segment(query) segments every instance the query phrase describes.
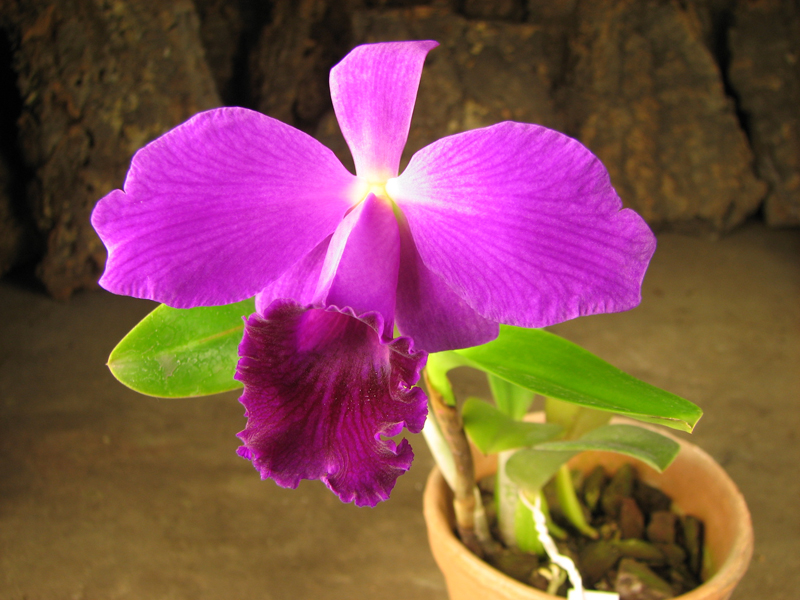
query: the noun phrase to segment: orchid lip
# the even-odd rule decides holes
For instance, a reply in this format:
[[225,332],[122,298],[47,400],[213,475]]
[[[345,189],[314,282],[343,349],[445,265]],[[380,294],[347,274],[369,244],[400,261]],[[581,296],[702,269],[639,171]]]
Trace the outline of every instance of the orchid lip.
[[291,300],[279,299],[270,304],[263,315],[251,315],[246,321],[236,378],[245,385],[240,400],[246,409],[247,427],[237,435],[244,442],[237,454],[251,461],[263,478],[272,477],[280,486],[295,488],[301,479],[320,479],[345,502],[353,502],[358,506],[372,506],[388,498],[397,478],[411,467],[413,453],[407,440],[397,443],[389,438],[399,434],[404,427],[414,434],[422,429],[426,415],[426,397],[416,385],[427,357],[425,351],[414,351],[412,339],[404,338],[385,340],[381,334],[384,328],[383,317],[374,311],[358,315],[349,308],[340,309],[332,305],[325,309],[307,308]]

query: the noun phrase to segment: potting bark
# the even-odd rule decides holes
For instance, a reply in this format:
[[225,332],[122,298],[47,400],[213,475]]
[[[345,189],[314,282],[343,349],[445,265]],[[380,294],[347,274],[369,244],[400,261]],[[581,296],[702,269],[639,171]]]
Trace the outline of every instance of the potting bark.
[[[666,494],[640,480],[634,468],[627,464],[609,477],[600,466],[584,477],[576,472],[575,477],[579,500],[591,524],[601,535],[597,541],[579,534],[562,515],[552,483],[545,487],[544,492],[553,520],[568,532],[567,538],[555,540],[560,551],[574,560],[588,589],[616,591],[622,600],[658,600],[674,597],[692,590],[701,583],[702,545],[702,524],[697,518],[679,514],[672,509],[672,501]],[[546,591],[552,577],[548,559],[503,546],[499,541],[495,549],[485,559],[496,568],[512,578]],[[494,514],[492,487],[494,479],[490,476],[481,481],[484,502],[490,521]],[[569,584],[565,581],[558,586],[558,595],[565,596]],[[496,521],[492,520],[493,534],[499,540]]]

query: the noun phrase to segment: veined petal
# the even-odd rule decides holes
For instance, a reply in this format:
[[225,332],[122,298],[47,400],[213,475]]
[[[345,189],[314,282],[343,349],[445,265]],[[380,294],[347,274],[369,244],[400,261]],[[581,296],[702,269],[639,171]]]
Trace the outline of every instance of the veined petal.
[[542,327],[583,315],[626,310],[639,304],[642,279],[655,248],[655,238],[642,218],[630,209],[621,210],[621,203],[601,162],[578,142],[555,131],[533,125],[507,122],[441,139],[416,153],[402,176],[388,182],[386,189],[405,215],[422,261],[475,310],[490,320],[525,327]]
[[263,478],[273,478],[280,486],[295,488],[301,479],[320,479],[345,502],[354,501],[357,506],[373,506],[388,497],[397,477],[410,467],[413,454],[406,439],[398,445],[381,437],[398,435],[404,426],[415,433],[421,430],[427,413],[425,393],[414,386],[426,361],[426,353],[414,351],[409,338],[399,338],[384,344],[377,332],[383,328],[379,314],[365,315],[360,318],[334,310],[306,309],[292,302],[277,300],[262,316],[254,315],[247,319],[236,378],[244,383],[244,392],[240,400],[246,409],[247,428],[238,435],[244,444],[237,452],[252,462]]
[[442,279],[427,268],[420,258],[405,219],[400,215],[399,222],[401,241],[401,260],[397,296],[397,325],[402,334],[414,339],[415,347],[428,352],[434,352],[476,346],[493,340],[499,334],[499,325],[481,316],[449,288]]
[[389,202],[378,198],[370,193],[365,200],[351,211],[334,232],[321,271],[314,305],[348,307],[358,314],[375,311],[381,314],[384,324],[383,336],[387,339],[392,339],[400,254],[400,240],[397,222]]
[[341,129],[353,156],[358,176],[374,182],[383,182],[397,175],[402,152],[406,142],[422,69],[427,52],[439,44],[433,41],[371,43],[358,46],[333,68],[330,75],[330,87],[334,109]]
[[269,284],[256,295],[255,299],[256,311],[263,315],[271,303],[277,299],[291,299],[302,305],[307,306],[311,305],[314,301],[323,266],[332,236],[329,236],[297,263],[284,272],[279,278]]
[[254,295],[313,249],[332,232],[350,206],[363,196],[363,183],[346,170],[331,151],[306,134],[267,116],[243,108],[222,108],[201,113],[144,147],[134,157],[122,191],[116,190],[99,201],[92,215],[92,223],[109,251],[109,257],[100,284],[111,292],[155,300],[177,308],[231,303]]

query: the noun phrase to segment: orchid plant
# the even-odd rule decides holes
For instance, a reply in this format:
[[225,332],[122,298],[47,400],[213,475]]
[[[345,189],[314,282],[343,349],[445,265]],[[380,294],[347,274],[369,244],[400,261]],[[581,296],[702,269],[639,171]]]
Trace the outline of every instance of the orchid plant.
[[[538,549],[519,503],[534,496],[554,474],[567,516],[588,536],[593,533],[575,506],[566,459],[585,449],[609,449],[629,454],[663,470],[676,454],[676,443],[646,428],[607,424],[613,413],[690,431],[702,413],[694,404],[632,378],[542,327],[581,316],[627,310],[640,303],[642,280],[657,242],[640,215],[623,207],[600,160],[576,140],[538,125],[508,122],[445,137],[416,152],[401,174],[399,168],[425,58],[437,42],[413,41],[359,45],[331,70],[330,85],[334,111],[354,159],[356,174],[349,173],[330,150],[298,129],[244,108],[221,108],[201,113],[136,152],[123,186],[98,201],[91,219],[109,254],[100,285],[111,292],[162,302],[112,352],[108,365],[120,381],[141,393],[169,397],[208,395],[241,387],[247,423],[238,453],[280,486],[295,488],[302,479],[321,479],[342,501],[368,507],[388,498],[398,476],[410,468],[413,456],[409,442],[389,439],[403,430],[424,431],[437,460],[455,491],[459,524],[465,542],[482,536],[466,434],[481,451],[500,453],[497,498],[506,543]],[[463,364],[488,372],[496,404],[470,399],[458,406],[446,373]],[[522,421],[535,392],[548,397],[546,424]],[[428,394],[416,386],[424,369]]]

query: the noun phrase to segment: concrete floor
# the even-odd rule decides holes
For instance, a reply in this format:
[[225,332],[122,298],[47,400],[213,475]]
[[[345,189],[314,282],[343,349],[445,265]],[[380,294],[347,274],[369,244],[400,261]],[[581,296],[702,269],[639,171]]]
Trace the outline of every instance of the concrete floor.
[[[261,480],[249,463],[235,456],[236,433],[245,425],[236,392],[202,399],[162,400],[139,396],[116,383],[103,365],[112,346],[153,306],[149,303],[92,291],[62,305],[13,283],[2,282],[0,294],[0,600],[125,599],[351,599],[446,600],[443,581],[428,550],[420,506],[423,484],[432,463],[421,436],[411,436],[417,457],[410,472],[400,478],[390,501],[368,510],[342,504],[318,482],[305,482],[294,492]],[[642,306],[628,313],[582,319],[554,328],[625,370],[695,401],[707,412],[692,437],[722,463],[741,488],[752,510],[756,536],[754,562],[733,599],[794,600],[800,597],[800,291],[800,231],[773,231],[753,223],[718,241],[665,233],[646,280]],[[486,389],[468,374],[460,373],[461,385]]]

